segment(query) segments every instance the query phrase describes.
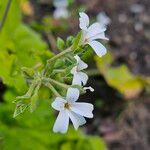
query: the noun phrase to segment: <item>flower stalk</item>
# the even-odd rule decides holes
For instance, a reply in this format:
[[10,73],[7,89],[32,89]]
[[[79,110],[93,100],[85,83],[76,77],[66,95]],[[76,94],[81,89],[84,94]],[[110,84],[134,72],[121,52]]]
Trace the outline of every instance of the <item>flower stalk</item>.
[[44,78],[45,83],[46,82],[49,82],[56,85],[61,87],[67,89],[71,86],[64,83],[62,83],[53,79],[49,78]]

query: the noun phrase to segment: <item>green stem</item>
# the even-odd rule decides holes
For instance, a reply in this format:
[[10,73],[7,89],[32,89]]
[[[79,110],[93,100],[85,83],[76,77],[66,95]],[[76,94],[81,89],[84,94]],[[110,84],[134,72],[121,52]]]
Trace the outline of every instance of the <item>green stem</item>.
[[71,86],[57,81],[50,78],[45,78],[44,80],[52,83],[53,84],[57,85],[63,88],[67,89]]
[[56,73],[64,73],[65,71],[65,69],[56,69],[52,72],[55,74]]
[[1,31],[5,23],[9,10],[12,0],[8,0],[7,3],[6,9],[5,10],[2,20],[0,24],[0,31]]
[[47,62],[44,72],[44,74],[46,74],[49,67],[49,64],[52,63],[57,59],[65,55],[73,50],[72,47],[70,47],[60,53],[51,58],[52,59],[47,60]]
[[53,92],[56,97],[62,97],[53,86],[49,83],[45,83],[45,87],[46,86]]
[[70,47],[60,53],[56,55],[47,61],[48,64],[53,61],[63,56],[72,51],[72,48]]

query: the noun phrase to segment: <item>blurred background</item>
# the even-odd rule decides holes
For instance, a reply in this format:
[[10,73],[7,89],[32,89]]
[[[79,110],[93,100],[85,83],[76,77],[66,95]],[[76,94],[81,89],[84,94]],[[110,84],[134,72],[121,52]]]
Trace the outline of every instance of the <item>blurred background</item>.
[[[150,1],[148,0],[93,0],[4,0],[0,0],[0,150],[31,150],[35,149],[40,150],[104,150],[108,149],[113,150],[149,150],[150,144],[150,50],[149,51],[150,43]],[[108,54],[101,58],[96,57],[91,50],[83,58],[89,65],[89,71],[90,79],[88,84],[95,88],[95,92],[86,94],[81,96],[81,100],[92,103],[95,107],[94,114],[94,118],[88,121],[88,123],[76,131],[70,126],[68,133],[65,135],[52,133],[52,128],[57,114],[50,107],[51,101],[51,94],[48,89],[43,87],[40,91],[39,102],[38,108],[35,112],[31,113],[27,111],[16,118],[13,118],[13,112],[16,106],[11,102],[19,95],[24,94],[27,89],[27,85],[21,71],[21,67],[32,67],[40,63],[45,65],[47,59],[51,57],[53,53],[58,54],[57,37],[61,38],[67,43],[71,37],[76,35],[79,30],[79,12],[85,11],[90,17],[91,23],[97,21],[108,28],[106,34],[110,40],[106,43],[104,43],[108,50]]]

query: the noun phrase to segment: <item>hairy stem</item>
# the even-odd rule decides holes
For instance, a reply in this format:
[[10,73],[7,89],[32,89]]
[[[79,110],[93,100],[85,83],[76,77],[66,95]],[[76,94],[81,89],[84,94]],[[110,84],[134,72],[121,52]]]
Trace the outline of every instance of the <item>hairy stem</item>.
[[1,31],[5,23],[9,10],[12,0],[8,0],[7,2],[6,9],[5,9],[3,17],[0,23],[0,31]]
[[65,84],[58,81],[54,80],[50,78],[45,78],[44,80],[52,83],[53,84],[57,85],[63,88],[67,89],[71,86],[66,84]]
[[45,87],[46,85],[53,93],[56,97],[61,97],[61,96],[53,86],[49,83],[45,83]]
[[60,53],[56,55],[47,61],[47,63],[49,63],[63,56],[72,51],[72,48],[70,47]]
[[51,58],[52,59],[47,60],[47,62],[44,72],[44,74],[46,74],[50,64],[52,64],[56,59],[60,58],[65,55],[73,51],[72,47],[70,47],[60,53]]

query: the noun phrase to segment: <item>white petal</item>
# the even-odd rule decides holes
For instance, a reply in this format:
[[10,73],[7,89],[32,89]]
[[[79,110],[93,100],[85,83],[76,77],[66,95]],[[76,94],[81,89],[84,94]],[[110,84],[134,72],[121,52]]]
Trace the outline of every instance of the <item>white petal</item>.
[[78,72],[78,75],[80,79],[84,86],[85,85],[86,85],[88,78],[87,74],[83,72]]
[[89,87],[85,87],[82,89],[87,90],[91,90],[89,91],[94,92],[94,90],[90,85]]
[[105,36],[105,32],[101,32],[103,33],[97,34],[97,35],[92,37],[88,39],[89,42],[94,40],[97,39],[110,40]]
[[101,57],[106,54],[107,50],[106,49],[100,42],[96,41],[92,41],[88,43],[94,50],[96,54],[100,57]]
[[86,39],[89,39],[94,37],[98,35],[99,34],[103,33],[105,30],[106,32],[106,28],[102,28],[100,24],[98,23],[94,23],[88,28],[87,32]]
[[101,12],[97,15],[97,19],[98,21],[101,25],[102,26],[104,27],[111,23],[111,19],[107,16],[105,12]]
[[76,88],[68,88],[67,95],[66,97],[67,101],[72,102],[74,102],[78,100],[79,96],[79,90]]
[[87,30],[87,28],[89,25],[89,19],[88,15],[83,12],[79,13],[80,16],[79,20],[80,24],[79,22],[80,29],[85,30]]
[[82,85],[81,79],[79,74],[77,73],[75,73],[73,77],[72,84],[73,85]]
[[82,61],[78,55],[74,56],[75,60],[76,58],[77,64],[77,68],[79,71],[87,68],[89,66],[83,61]]
[[69,4],[67,0],[54,0],[53,3],[53,5],[57,8],[63,8],[68,6],[68,4]]
[[69,16],[69,13],[67,9],[65,8],[57,8],[54,12],[54,13],[53,15],[55,19],[66,18],[70,17]]
[[89,118],[93,118],[93,113],[92,112],[94,108],[92,104],[88,103],[81,103],[75,102],[77,103],[72,104],[71,109],[72,111],[82,116]]
[[69,116],[72,122],[75,129],[77,130],[79,126],[80,126],[86,123],[86,121],[84,117],[75,113],[71,111],[69,111]]
[[55,132],[57,132],[66,133],[68,129],[69,121],[69,116],[67,111],[65,110],[61,111],[60,111],[54,125],[53,130]]
[[65,100],[64,99],[60,97],[56,97],[56,98],[52,103],[51,105],[54,109],[59,111],[64,109],[64,103],[67,101]]
[[77,73],[77,66],[74,66],[71,70],[71,74],[73,74],[73,75]]

